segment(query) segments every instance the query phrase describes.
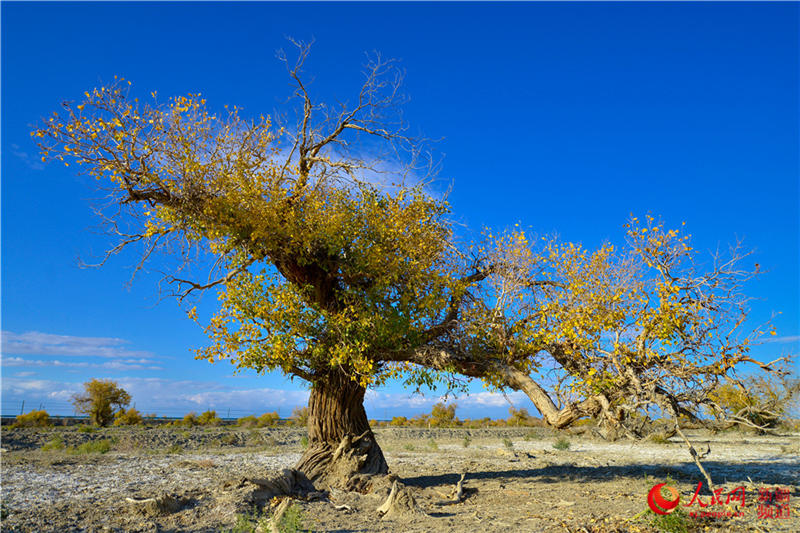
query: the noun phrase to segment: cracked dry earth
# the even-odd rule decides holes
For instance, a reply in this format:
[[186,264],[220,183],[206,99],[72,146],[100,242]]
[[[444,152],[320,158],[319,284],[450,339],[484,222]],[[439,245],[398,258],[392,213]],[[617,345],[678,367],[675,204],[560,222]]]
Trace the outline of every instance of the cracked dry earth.
[[[738,433],[690,433],[699,450],[712,449],[704,463],[715,483],[727,492],[744,485],[747,500],[741,518],[694,518],[685,513],[701,509],[696,503],[670,522],[657,522],[647,508],[647,493],[655,483],[666,482],[679,490],[682,506],[689,503],[701,477],[683,444],[674,439],[667,443],[606,442],[573,435],[564,436],[571,444],[568,450],[558,451],[552,445],[561,436],[544,429],[511,428],[507,429],[377,429],[376,434],[392,471],[412,492],[423,514],[382,519],[376,511],[388,494],[386,489],[364,495],[337,491],[295,502],[301,511],[303,531],[352,532],[436,531],[451,532],[562,531],[663,531],[680,518],[680,526],[689,531],[800,531],[800,434],[761,436]],[[246,479],[269,477],[294,464],[300,458],[302,430],[289,428],[249,430],[227,429],[115,428],[84,435],[72,427],[41,430],[2,430],[2,531],[231,531],[249,513],[268,513],[269,504]],[[789,489],[789,518],[759,518],[759,489]],[[71,454],[64,450],[44,451],[40,448],[58,433],[67,447],[97,439],[111,439],[112,450],[104,454]],[[148,509],[127,500],[168,495],[170,506]],[[466,475],[464,500],[453,504],[447,499],[463,471]],[[725,511],[725,506],[712,505],[702,510]],[[707,504],[711,497],[704,487],[702,499]],[[775,507],[761,502],[762,510]]]

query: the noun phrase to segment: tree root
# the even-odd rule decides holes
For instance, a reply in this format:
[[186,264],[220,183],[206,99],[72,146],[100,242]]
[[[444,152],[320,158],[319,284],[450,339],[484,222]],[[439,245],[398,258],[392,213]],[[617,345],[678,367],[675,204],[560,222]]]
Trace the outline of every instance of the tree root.
[[373,475],[388,474],[388,467],[381,451],[374,439],[373,433],[369,430],[357,436],[347,434],[334,449],[332,445],[327,443],[312,443],[296,467],[306,475],[308,479],[326,489],[334,488],[365,493],[370,491]]
[[160,496],[147,498],[133,498],[129,497],[125,498],[126,502],[130,504],[137,511],[147,516],[156,516],[168,514],[178,511],[185,503],[185,499],[172,494],[164,494]]
[[377,508],[377,512],[381,514],[383,519],[402,516],[415,515],[422,515],[424,514],[420,509],[413,495],[410,490],[399,484],[396,479],[392,485],[391,491],[383,504]]

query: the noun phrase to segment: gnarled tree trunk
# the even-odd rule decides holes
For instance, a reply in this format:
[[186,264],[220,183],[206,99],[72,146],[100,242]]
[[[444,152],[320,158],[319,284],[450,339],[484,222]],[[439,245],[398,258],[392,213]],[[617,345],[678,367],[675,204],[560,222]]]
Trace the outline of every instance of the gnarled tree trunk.
[[388,466],[370,428],[363,403],[366,389],[338,370],[333,370],[329,374],[313,383],[309,403],[308,431],[309,445],[295,468],[316,484],[326,487],[336,487],[352,490],[365,489],[367,475],[388,473]]

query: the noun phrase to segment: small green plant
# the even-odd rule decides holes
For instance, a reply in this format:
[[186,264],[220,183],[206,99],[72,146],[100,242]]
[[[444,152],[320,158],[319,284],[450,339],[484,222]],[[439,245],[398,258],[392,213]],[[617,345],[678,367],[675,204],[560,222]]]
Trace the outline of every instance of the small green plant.
[[508,438],[504,438],[503,441],[503,445],[504,445],[506,449],[510,450],[513,449],[513,442]]
[[112,443],[109,439],[101,439],[99,440],[86,442],[68,451],[71,453],[76,454],[86,454],[97,453],[104,454],[110,451]]
[[647,509],[650,516],[650,522],[652,526],[662,533],[688,533],[694,529],[687,514],[678,506],[675,511],[665,515],[659,515]]
[[470,436],[468,435],[466,435],[463,437],[462,444],[464,448],[468,448],[470,445],[472,440]]
[[238,439],[236,434],[232,433],[228,433],[220,437],[219,441],[221,445],[226,445],[230,446],[234,445],[238,443]]
[[309,443],[307,436],[303,435],[300,440],[300,443],[303,449],[305,449],[308,447]]
[[52,425],[49,419],[49,414],[43,410],[34,410],[29,413],[18,415],[15,422],[11,428],[32,427],[46,427]]
[[557,450],[564,451],[569,449],[571,445],[571,444],[566,438],[560,437],[557,441],[553,443],[553,448]]
[[[238,514],[233,528],[227,531],[230,533],[255,533],[265,531],[273,531],[270,520],[265,511],[261,511],[255,509],[249,513]],[[277,525],[277,530],[281,533],[298,533],[302,531],[304,527],[303,523],[304,519],[302,509],[296,504],[293,503],[287,507]]]
[[526,441],[530,441],[533,440],[537,438],[537,434],[533,431],[529,431],[524,437],[525,442]]
[[432,449],[433,450],[438,450],[438,444],[434,438],[430,438],[427,443],[428,447]]
[[255,533],[258,531],[268,531],[272,530],[269,526],[267,517],[256,509],[249,513],[245,513],[237,514],[235,523],[233,528],[227,531],[230,533]]
[[296,504],[293,503],[287,507],[279,522],[278,528],[281,533],[299,533],[303,528],[303,516],[302,509]]
[[648,440],[656,444],[668,444],[671,442],[670,441],[664,434],[660,433],[655,433],[651,435],[650,435]]
[[93,433],[97,432],[97,428],[92,426],[86,425],[82,425],[80,426],[79,426],[77,431],[81,433]]
[[183,452],[183,449],[181,445],[177,444],[173,444],[167,451],[168,454],[179,454]]
[[43,445],[41,449],[44,451],[49,451],[62,450],[66,447],[63,438],[59,435],[55,435],[57,436],[52,437],[48,442]]
[[404,449],[408,451],[413,451],[415,448],[413,444],[409,443],[408,443],[404,445]]

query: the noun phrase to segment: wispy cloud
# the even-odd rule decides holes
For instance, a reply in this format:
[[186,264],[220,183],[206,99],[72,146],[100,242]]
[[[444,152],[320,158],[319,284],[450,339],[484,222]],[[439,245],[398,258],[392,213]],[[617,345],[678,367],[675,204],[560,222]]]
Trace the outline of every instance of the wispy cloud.
[[800,336],[782,336],[780,337],[773,337],[766,340],[766,342],[770,343],[787,344],[791,344],[800,342]]
[[35,331],[22,333],[2,331],[2,354],[22,355],[26,354],[44,356],[107,357],[105,358],[149,359],[153,357],[151,352],[130,350],[123,346],[129,342],[122,339],[106,337],[82,337],[50,334]]
[[16,157],[20,159],[25,165],[34,170],[43,170],[44,166],[41,162],[34,160],[27,152],[23,151],[19,145],[15,144],[11,144],[11,153]]
[[52,360],[45,360],[27,359],[20,357],[4,357],[0,360],[0,364],[4,367],[55,367],[78,368],[91,368],[126,371],[129,370],[163,370],[162,367],[150,364],[153,360],[145,359],[129,359],[125,360],[100,363]]

